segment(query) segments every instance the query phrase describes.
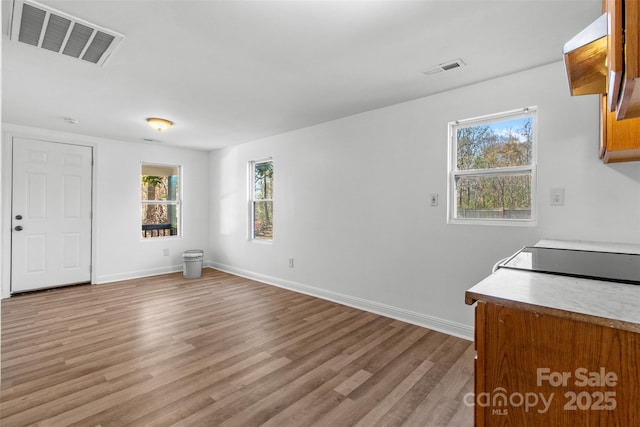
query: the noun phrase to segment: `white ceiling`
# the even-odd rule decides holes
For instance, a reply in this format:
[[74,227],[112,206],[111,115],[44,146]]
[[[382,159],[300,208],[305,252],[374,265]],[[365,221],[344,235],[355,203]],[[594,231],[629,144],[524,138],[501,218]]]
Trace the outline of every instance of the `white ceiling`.
[[[599,16],[601,0],[362,1],[298,1],[76,0],[43,0],[39,3],[126,35],[120,46],[103,67],[8,39],[12,0],[2,0],[2,113],[4,122],[140,143],[145,138],[160,140],[163,144],[202,149],[216,149],[398,103],[561,60],[562,44]],[[467,67],[429,76],[422,74],[427,68],[460,57]],[[145,117],[160,116],[176,122],[171,130],[160,133],[147,126]],[[79,120],[77,125],[64,123],[64,116]]]

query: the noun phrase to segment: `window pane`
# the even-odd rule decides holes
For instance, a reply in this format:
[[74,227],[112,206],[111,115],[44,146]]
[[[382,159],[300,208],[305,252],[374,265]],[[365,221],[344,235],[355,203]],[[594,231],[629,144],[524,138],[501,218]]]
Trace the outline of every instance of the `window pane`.
[[528,116],[514,119],[466,127],[457,128],[456,134],[457,140],[457,170],[470,170],[529,165],[532,161],[533,131],[533,119]]
[[486,219],[531,219],[531,175],[487,176],[465,176],[456,178],[456,207],[455,218]]
[[178,227],[179,213],[178,206],[175,204],[146,203],[142,205],[142,237],[157,237],[178,235]]
[[141,200],[178,201],[179,194],[178,175],[165,176],[143,175],[141,177]]
[[254,163],[254,197],[256,200],[267,199],[273,199],[273,164],[272,160],[267,162]]
[[254,207],[254,239],[262,239],[271,240],[273,237],[273,202],[269,201],[255,201],[253,205]]
[[141,168],[140,189],[141,201],[143,202],[141,206],[142,228],[141,232],[143,238],[150,237],[158,237],[180,235],[179,225],[180,209],[180,166],[151,164],[142,164]]

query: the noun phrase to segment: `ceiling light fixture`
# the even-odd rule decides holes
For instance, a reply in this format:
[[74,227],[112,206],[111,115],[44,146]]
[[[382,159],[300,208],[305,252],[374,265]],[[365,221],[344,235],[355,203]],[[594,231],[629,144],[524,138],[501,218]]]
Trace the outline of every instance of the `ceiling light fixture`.
[[159,118],[147,118],[146,120],[151,127],[159,131],[163,131],[168,129],[173,126],[173,122],[170,121],[165,119]]

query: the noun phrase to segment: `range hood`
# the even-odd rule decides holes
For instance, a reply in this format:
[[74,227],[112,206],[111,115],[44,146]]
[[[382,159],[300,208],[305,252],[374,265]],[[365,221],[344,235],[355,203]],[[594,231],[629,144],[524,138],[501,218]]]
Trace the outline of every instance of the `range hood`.
[[563,48],[564,60],[568,76],[571,95],[603,94],[607,92],[607,35],[608,31],[607,14],[605,13],[565,44]]

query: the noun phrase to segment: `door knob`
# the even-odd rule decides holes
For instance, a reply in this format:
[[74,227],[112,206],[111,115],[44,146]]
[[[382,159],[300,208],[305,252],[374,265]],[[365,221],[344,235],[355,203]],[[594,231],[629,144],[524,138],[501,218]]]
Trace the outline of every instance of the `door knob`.
[[23,229],[23,227],[21,226],[16,226],[14,229],[17,231],[22,231]]

